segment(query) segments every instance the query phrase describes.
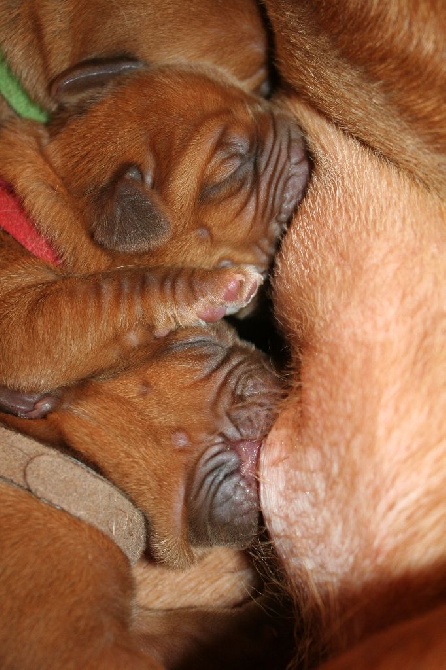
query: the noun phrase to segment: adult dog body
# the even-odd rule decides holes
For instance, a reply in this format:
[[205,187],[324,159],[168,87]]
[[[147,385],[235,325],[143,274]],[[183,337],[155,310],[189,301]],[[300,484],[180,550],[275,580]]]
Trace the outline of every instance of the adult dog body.
[[276,311],[292,347],[295,387],[269,437],[261,459],[262,502],[267,522],[284,566],[297,609],[296,666],[315,667],[327,656],[334,659],[323,668],[438,668],[444,666],[445,640],[441,630],[444,620],[446,547],[444,537],[446,468],[445,306],[446,302],[445,120],[444,115],[445,67],[444,2],[338,3],[329,8],[324,2],[283,2],[265,2],[275,37],[278,66],[290,108],[304,128],[315,165],[310,187],[285,239],[278,261],[275,282]]

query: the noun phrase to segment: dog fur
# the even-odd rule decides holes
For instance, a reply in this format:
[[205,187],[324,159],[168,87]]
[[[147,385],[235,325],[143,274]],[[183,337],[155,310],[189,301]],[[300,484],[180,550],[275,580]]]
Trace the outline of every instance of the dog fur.
[[[117,548],[99,532],[9,486],[2,486],[8,547],[2,558],[6,574],[3,604],[14,633],[3,627],[2,667],[23,668],[52,663],[54,667],[148,667],[209,667],[246,667],[249,658],[255,668],[270,667],[272,645],[270,635],[264,636],[264,605],[223,612],[220,600],[212,599],[212,610],[150,613],[140,602],[148,600],[141,595],[136,613],[129,566]],[[218,2],[185,7],[183,3],[163,3],[163,12],[139,2],[126,3],[125,10],[110,17],[109,6],[103,9],[101,4],[60,8],[46,2],[11,6],[11,2],[0,2],[0,39],[10,65],[33,98],[51,113],[60,105],[59,88],[49,86],[55,77],[67,103],[63,72],[75,72],[79,62],[100,58],[151,61],[198,61],[220,67],[237,78],[224,86],[241,83],[245,90],[264,93],[267,88],[265,34],[254,4],[232,1],[223,6]],[[68,272],[76,284],[78,276],[102,271],[106,283],[115,276],[116,301],[131,288],[131,275],[139,274],[142,281],[157,274],[143,268],[145,259],[132,257],[130,269],[116,271],[118,253],[91,244],[86,222],[79,217],[77,203],[48,165],[46,151],[62,143],[60,122],[50,138],[43,128],[14,120],[11,111],[0,101],[2,118],[8,127],[4,129],[2,167],[36,220],[41,223],[62,260],[62,272],[23,256],[23,250],[2,234],[8,259],[16,264],[8,269],[10,280],[16,271],[20,289],[27,293],[27,281],[43,284],[43,292]],[[172,326],[220,317],[226,309],[238,308],[252,296],[260,278],[251,268],[229,268],[233,246],[225,254],[221,269],[211,272],[162,269],[157,277],[175,288],[168,298],[179,297],[181,314],[172,315],[172,303],[160,305],[155,318],[169,321],[158,332],[167,338],[157,341],[148,335],[145,324],[112,344],[107,365],[137,356],[134,346],[168,348],[168,342],[186,333],[165,335]],[[48,415],[48,419],[25,421],[5,415],[4,422],[44,440],[66,446],[81,427],[61,427],[73,419],[69,411],[84,394],[89,394],[97,380],[59,393],[28,395],[22,389],[47,389],[68,378],[64,375],[42,383],[39,373],[22,385],[22,372],[17,375],[19,394],[9,398],[13,412],[23,400],[25,414]],[[158,558],[179,565],[193,560],[198,550],[189,546],[185,525],[180,539],[169,542],[152,533],[151,549]],[[257,437],[268,413],[262,408],[255,427],[239,424],[247,409],[237,407],[231,430],[256,431]],[[212,241],[205,227],[197,237],[208,253],[201,253],[203,267],[212,267]],[[6,316],[18,318],[17,285],[10,285],[12,302]],[[177,440],[175,451],[189,449],[187,432],[174,430]],[[134,495],[133,473],[121,471],[120,484]],[[52,358],[60,322],[47,339],[46,353]],[[104,453],[99,445],[95,455],[91,451],[86,457],[100,468]],[[62,239],[73,221],[79,237],[67,244]],[[201,580],[217,569],[211,561],[211,572],[200,571],[194,594],[202,588]],[[157,308],[157,289],[153,286],[146,304]],[[153,520],[160,514],[168,524],[168,510],[155,505]],[[256,500],[251,480],[251,530]],[[31,301],[20,308],[40,304],[37,295],[27,294]],[[268,248],[260,263],[266,268],[271,252]],[[106,398],[105,415],[116,417]],[[69,347],[74,333],[65,332],[63,337]],[[252,532],[248,531],[236,544],[245,544]],[[173,409],[177,421],[183,397]],[[120,423],[127,441],[129,424]],[[54,356],[58,364],[45,368],[56,370],[63,357]],[[54,31],[54,10],[58,15],[58,30]],[[189,250],[193,266],[198,252]],[[15,362],[20,367],[26,358],[19,355]],[[217,77],[220,82],[228,76],[219,70]],[[128,462],[131,471],[134,454],[131,449]],[[302,160],[302,186],[307,169]],[[207,660],[202,653],[211,641]],[[140,492],[151,508],[150,496]],[[88,436],[79,442],[91,443],[91,432]],[[44,525],[45,537],[35,530]],[[58,305],[46,304],[49,313]],[[53,586],[50,600],[46,584]],[[148,391],[143,383],[136,392]],[[39,356],[34,342],[32,356]],[[251,445],[251,458],[258,447]],[[224,165],[213,165],[217,173]],[[145,429],[140,438],[147,443]],[[51,216],[55,225],[51,236]],[[6,365],[14,376],[14,366]]]
[[[150,556],[171,566],[184,567],[203,555],[203,549],[217,545],[238,548],[248,546],[256,536],[258,521],[258,499],[255,468],[260,443],[270,427],[281,388],[265,357],[251,346],[240,341],[228,325],[221,323],[205,328],[181,329],[138,350],[125,366],[63,392],[58,399],[58,406],[44,419],[32,421],[2,414],[3,423],[73,454],[96,469],[124,491],[147,518]],[[234,615],[222,610],[214,614],[152,613],[134,606],[135,593],[128,561],[117,546],[93,527],[43,502],[24,490],[1,482],[2,517],[2,627],[0,653],[3,668],[67,667],[134,668],[171,667],[172,658],[182,655],[191,643],[181,645],[179,640],[198,635],[201,640],[211,628],[210,620],[219,625]],[[241,626],[253,627],[256,636],[265,624],[263,609],[253,604],[254,616],[241,614]],[[168,630],[179,636],[172,649]],[[252,653],[260,653],[251,638]]]
[[314,164],[310,186],[284,240],[276,266],[275,307],[293,353],[293,388],[261,453],[261,503],[296,606],[296,667],[391,669],[402,667],[434,669],[444,665],[445,644],[442,632],[446,596],[444,522],[446,388],[445,383],[445,244],[446,240],[444,108],[445,66],[444,4],[439,2],[359,3],[347,0],[328,9],[325,2],[265,2],[273,28],[283,95],[304,130]]
[[32,99],[51,112],[56,110],[57,102],[50,96],[50,84],[58,75],[83,61],[94,59],[126,56],[147,63],[201,63],[215,66],[232,75],[249,90],[262,92],[268,86],[267,37],[259,8],[253,0],[228,0],[223,4],[217,0],[198,0],[192,5],[176,0],[150,0],[130,0],[110,6],[106,0],[68,0],[62,9],[58,0],[34,0],[18,3],[8,0],[0,0],[0,43],[9,65]]
[[360,3],[355,0],[345,0],[330,8],[320,1],[300,0],[292,6],[289,0],[265,2],[274,37],[276,61],[283,83],[339,127],[422,182],[428,190],[436,190],[445,196],[446,115],[444,109],[444,30],[446,10],[441,0],[408,0],[394,0],[390,3]]
[[285,568],[296,603],[298,662],[314,667],[328,655],[330,670],[348,668],[441,667],[445,653],[442,630],[444,591],[444,505],[444,338],[444,128],[444,7],[441,1],[362,3],[346,0],[328,9],[324,2],[265,0],[273,34],[282,89],[298,121],[304,126],[314,160],[313,179],[304,204],[285,239],[276,276],[277,318],[284,323],[294,356],[294,388],[270,437],[261,462],[261,494],[267,522]]
[[[217,320],[249,303],[269,266],[280,232],[307,184],[308,164],[300,131],[285,115],[274,111],[268,102],[250,95],[212,70],[176,66],[144,67],[132,63],[132,72],[126,72],[126,60],[110,75],[108,62],[94,65],[94,78],[100,78],[100,90],[90,107],[81,96],[98,92],[90,67],[81,66],[58,79],[58,94],[64,100],[64,110],[47,129],[33,122],[6,124],[0,136],[0,174],[14,188],[38,228],[62,260],[56,268],[32,256],[5,233],[1,233],[1,349],[0,380],[7,390],[3,392],[3,407],[34,417],[48,408],[40,395],[106,368],[148,337],[166,334],[175,327]],[[82,99],[80,112],[69,88],[76,76],[75,100]],[[112,89],[104,88],[104,73],[113,79]],[[169,113],[172,108],[182,118],[181,126]]]

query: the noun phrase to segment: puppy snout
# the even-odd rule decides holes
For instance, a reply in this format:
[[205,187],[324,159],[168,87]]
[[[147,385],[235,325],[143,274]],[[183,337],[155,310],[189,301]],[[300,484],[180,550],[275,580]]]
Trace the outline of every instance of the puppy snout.
[[260,442],[256,441],[246,442],[241,441],[233,444],[220,443],[207,449],[198,462],[188,493],[189,525],[189,540],[193,546],[211,546],[216,545],[243,548],[249,546],[258,531],[259,499],[256,477],[257,465]]
[[310,173],[310,161],[302,131],[295,121],[282,111],[270,110],[270,114],[264,115],[262,125],[266,123],[261,134],[263,138],[261,149],[258,158],[258,170],[262,176],[263,188],[268,190],[269,196],[266,200],[270,209],[270,217],[273,233],[277,236],[281,233],[293,214],[296,208],[304,196],[308,184]]
[[235,345],[230,354],[230,368],[225,375],[225,394],[220,393],[220,401],[224,401],[224,419],[214,443],[202,453],[191,473],[187,489],[189,539],[193,546],[223,545],[244,548],[250,545],[258,530],[259,512],[259,496],[257,478],[258,460],[262,442],[272,425],[279,400],[282,396],[282,390],[278,379],[262,354],[246,345]]
[[273,423],[277,410],[278,403],[283,396],[283,389],[278,377],[263,357],[256,356],[256,364],[248,367],[240,376],[234,390],[233,402],[228,414],[232,424],[237,427],[240,438],[244,440],[261,439],[267,435]]

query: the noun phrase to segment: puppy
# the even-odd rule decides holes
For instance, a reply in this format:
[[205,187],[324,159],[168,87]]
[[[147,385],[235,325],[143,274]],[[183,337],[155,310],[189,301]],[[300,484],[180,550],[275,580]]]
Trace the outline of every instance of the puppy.
[[[264,356],[238,338],[224,322],[206,328],[182,329],[137,350],[125,366],[61,392],[57,408],[44,419],[30,421],[3,414],[1,422],[54,445],[49,455],[39,453],[39,446],[27,457],[28,444],[6,444],[5,454],[17,452],[17,461],[2,457],[1,570],[2,625],[0,636],[0,656],[4,669],[45,667],[146,668],[171,667],[181,639],[210,629],[209,614],[168,613],[155,615],[136,609],[129,562],[117,544],[93,526],[66,512],[73,500],[83,509],[88,503],[81,474],[74,491],[64,478],[66,464],[58,464],[58,450],[66,450],[114,483],[142,513],[147,524],[147,548],[151,555],[171,566],[187,566],[203,553],[203,548],[218,545],[239,548],[249,545],[257,531],[258,505],[256,466],[261,442],[272,422],[275,404],[282,391]],[[52,460],[58,475],[53,477],[47,462],[39,472],[39,460]],[[247,615],[246,626],[262,621],[261,610],[253,618]],[[175,630],[177,644],[172,648],[168,631]],[[9,462],[19,472],[15,479],[8,474]],[[224,612],[210,620],[224,622]],[[113,522],[112,534],[120,535]],[[98,517],[104,512],[99,504]]]
[[8,234],[1,232],[0,375],[3,408],[33,418],[49,410],[46,394],[51,389],[74,382],[111,365],[150,336],[160,336],[179,326],[213,321],[249,303],[270,264],[277,240],[306,186],[308,165],[301,133],[285,114],[275,111],[268,102],[251,95],[210,69],[181,66],[146,67],[128,60],[81,65],[56,79],[53,92],[65,109],[48,128],[29,121],[27,134],[23,132],[23,122],[6,124],[0,136],[0,174],[20,196],[37,229],[61,262],[52,266],[32,255]]
[[446,216],[444,156],[446,128],[441,103],[445,91],[443,4],[439,2],[339,3],[329,8],[322,2],[266,2],[274,33],[278,66],[289,105],[305,132],[315,167],[307,194],[285,237],[276,267],[275,298],[277,316],[284,327],[293,357],[292,389],[262,451],[260,470],[262,508],[295,601],[297,624],[295,666],[342,670],[349,668],[442,668],[446,651],[444,635],[446,545],[444,539],[446,468],[445,418],[446,414],[445,355]]
[[64,71],[85,60],[125,56],[148,63],[197,62],[216,66],[235,77],[249,90],[263,92],[268,88],[267,38],[260,11],[254,0],[228,0],[223,4],[218,0],[198,0],[191,5],[177,0],[130,0],[115,2],[112,9],[106,0],[68,0],[62,12],[58,0],[36,0],[18,4],[9,0],[0,0],[0,43],[8,64],[32,99],[49,112],[54,112],[58,104],[50,95],[50,82]]

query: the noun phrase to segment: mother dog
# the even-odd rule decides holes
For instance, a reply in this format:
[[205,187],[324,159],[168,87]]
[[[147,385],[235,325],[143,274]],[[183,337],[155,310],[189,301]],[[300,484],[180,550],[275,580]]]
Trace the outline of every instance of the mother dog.
[[445,5],[441,1],[341,2],[266,0],[276,42],[277,63],[290,108],[304,128],[315,163],[311,186],[284,242],[277,269],[275,288],[276,312],[292,346],[294,387],[268,440],[261,464],[262,500],[267,523],[285,569],[297,610],[296,659],[306,667],[318,667],[323,658],[332,658],[323,669],[444,668],[446,645],[444,631],[446,592],[445,492],[446,482],[446,381],[445,312],[446,300],[445,115],[446,67]]

